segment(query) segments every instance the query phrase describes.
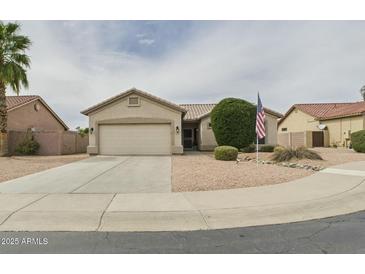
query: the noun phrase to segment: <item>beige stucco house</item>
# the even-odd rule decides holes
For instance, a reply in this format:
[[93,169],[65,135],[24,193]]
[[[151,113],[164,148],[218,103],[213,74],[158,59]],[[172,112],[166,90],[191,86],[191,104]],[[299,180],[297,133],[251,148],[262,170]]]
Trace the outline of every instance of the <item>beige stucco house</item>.
[[[210,112],[216,104],[190,104],[178,105],[137,89],[133,88],[80,112],[89,117],[89,125],[90,131],[88,153],[93,154],[116,155],[160,155],[181,154],[186,150],[211,150],[217,146],[210,122]],[[277,132],[277,119],[282,115],[268,109],[266,114],[267,136],[265,143],[276,144]]]
[[278,123],[278,142],[280,145],[296,147],[300,146],[313,147],[326,147],[335,145],[337,146],[348,147],[350,144],[350,137],[351,133],[361,130],[365,128],[365,121],[364,117],[365,109],[365,102],[356,102],[352,103],[330,103],[308,104],[296,104],[292,106]]

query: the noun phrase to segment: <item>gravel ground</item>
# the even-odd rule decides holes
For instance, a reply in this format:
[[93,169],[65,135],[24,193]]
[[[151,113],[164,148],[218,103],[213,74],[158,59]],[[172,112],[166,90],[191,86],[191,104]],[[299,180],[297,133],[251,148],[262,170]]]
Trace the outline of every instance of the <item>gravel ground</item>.
[[365,154],[363,153],[359,153],[355,152],[352,150],[341,148],[333,149],[335,148],[315,148],[311,150],[317,151],[320,154],[324,160],[323,161],[305,160],[301,160],[297,161],[297,162],[305,164],[309,164],[318,165],[325,167],[342,164],[344,163],[356,161],[365,161]]
[[[293,159],[290,162],[326,167],[354,161],[365,161],[365,154],[361,153],[357,153],[352,150],[341,148],[333,149],[335,148],[310,148],[317,152],[322,156],[323,160],[310,160],[306,159],[298,160]],[[273,153],[260,153],[260,159],[265,160],[270,160]],[[254,158],[257,156],[253,153],[240,153],[241,157],[248,156]]]
[[[273,165],[259,165],[258,170],[254,162],[242,162],[238,163],[229,161],[228,162],[215,160],[212,153],[203,153],[198,152],[194,153],[190,153],[179,156],[173,156],[172,183],[173,192],[190,191],[200,191],[259,186],[282,183],[313,174],[314,171],[284,167]],[[339,148],[335,149],[331,148],[315,148],[314,150],[320,153],[324,161],[307,160],[293,161],[307,164],[326,167],[348,162],[365,160],[365,154],[356,153],[351,150]],[[273,153],[260,153],[259,158],[269,160]],[[241,153],[240,157],[248,156],[255,158],[255,153],[246,154]]]
[[260,186],[264,185],[281,183],[312,174],[314,172],[301,169],[294,169],[272,165],[261,165],[257,168],[255,162],[241,162],[237,164],[233,161],[218,161],[214,159],[212,153],[201,153],[197,154],[188,154],[180,156],[173,156],[172,183],[172,188],[174,192],[189,191],[201,191],[223,189]]
[[4,157],[0,157],[0,182],[6,181],[34,173],[44,170],[59,166],[72,162],[84,159],[90,156],[86,154],[77,154],[73,155],[49,156],[22,156]]

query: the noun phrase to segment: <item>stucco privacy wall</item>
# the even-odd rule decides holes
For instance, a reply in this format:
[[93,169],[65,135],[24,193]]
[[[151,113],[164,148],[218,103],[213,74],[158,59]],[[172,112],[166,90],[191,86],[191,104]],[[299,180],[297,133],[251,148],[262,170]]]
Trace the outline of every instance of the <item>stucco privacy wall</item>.
[[[288,147],[297,148],[302,146],[311,148],[312,146],[313,148],[313,131],[303,131],[301,132],[294,132],[278,133],[278,145],[285,146],[283,147]],[[324,147],[328,147],[329,145],[329,131],[327,130],[323,130],[323,135]],[[315,130],[318,131],[320,130]]]
[[[181,112],[157,103],[139,94],[134,95],[133,93],[113,103],[107,105],[88,114],[89,116],[89,127],[94,129],[93,133],[89,135],[89,140],[88,153],[93,154],[99,153],[99,125],[102,124],[143,123],[169,123],[171,128],[171,145],[172,143],[171,151],[176,154],[183,153],[183,148],[181,140]],[[140,106],[128,106],[128,98],[131,96],[138,96],[140,99]],[[177,125],[180,129],[179,133],[176,133],[176,127]]]
[[[312,131],[318,131],[318,129],[319,121],[314,119],[313,117],[297,109],[294,109],[285,119],[279,126],[278,129],[278,133],[289,132],[293,132]],[[285,131],[281,130],[284,128],[288,129]]]
[[304,131],[300,132],[295,132],[279,133],[278,136],[278,145],[284,146],[285,147],[289,147],[296,148],[304,146],[305,147],[312,147],[312,132],[310,131]]
[[[39,100],[33,102],[11,110],[8,113],[8,125],[7,130],[23,130],[29,128],[35,128],[39,130],[45,129],[48,130],[55,130],[64,131],[65,129],[63,126],[48,110]],[[35,110],[35,104],[38,104],[40,107],[38,111]]]
[[[51,131],[44,130],[32,132],[36,141],[40,144],[40,148],[37,155],[60,155],[80,153],[85,153],[88,143],[88,136],[81,137],[77,132],[71,131]],[[26,131],[16,131],[12,130],[8,132],[8,150],[10,155],[14,155],[19,144],[24,141],[27,133]]]

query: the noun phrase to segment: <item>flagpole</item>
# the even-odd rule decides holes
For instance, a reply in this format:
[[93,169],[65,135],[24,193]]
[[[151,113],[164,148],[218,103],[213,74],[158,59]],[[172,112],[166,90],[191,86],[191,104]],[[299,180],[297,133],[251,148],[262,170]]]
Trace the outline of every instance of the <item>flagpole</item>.
[[259,155],[258,152],[259,154],[258,149],[258,134],[256,134],[256,155],[257,169],[258,167],[258,159]]
[[[256,159],[257,169],[258,167],[258,159],[259,155],[258,154],[258,138],[257,123],[257,112],[256,114]],[[258,100],[259,98],[259,92],[257,94],[258,96]],[[260,102],[257,102],[257,108],[259,103]]]

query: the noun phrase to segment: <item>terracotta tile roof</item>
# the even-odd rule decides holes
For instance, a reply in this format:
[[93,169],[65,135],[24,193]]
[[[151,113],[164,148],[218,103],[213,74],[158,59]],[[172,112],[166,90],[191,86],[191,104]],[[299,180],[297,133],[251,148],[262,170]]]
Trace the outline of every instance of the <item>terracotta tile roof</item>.
[[338,118],[346,116],[351,116],[360,115],[365,112],[365,101],[361,102],[347,103],[336,103],[314,104],[299,104],[293,105],[297,108],[305,112],[318,119],[327,119]]
[[280,121],[279,124],[290,114],[292,110],[296,108],[310,115],[319,120],[327,120],[337,118],[361,115],[365,112],[365,100],[360,102],[344,103],[325,103],[303,104],[296,104],[292,106]]
[[[204,117],[210,114],[210,113],[215,106],[217,104],[181,104],[179,105],[187,110],[186,116],[185,114],[184,119],[186,121],[194,121],[199,120]],[[274,116],[281,118],[283,115],[270,109],[266,108],[264,108],[265,112]]]
[[6,96],[6,100],[7,110],[10,110],[14,108],[30,102],[34,100],[38,99],[41,97],[34,95],[28,95],[26,96]]
[[203,116],[210,113],[215,106],[217,104],[180,104],[180,106],[187,110],[187,112],[183,119],[189,121],[198,120]]

